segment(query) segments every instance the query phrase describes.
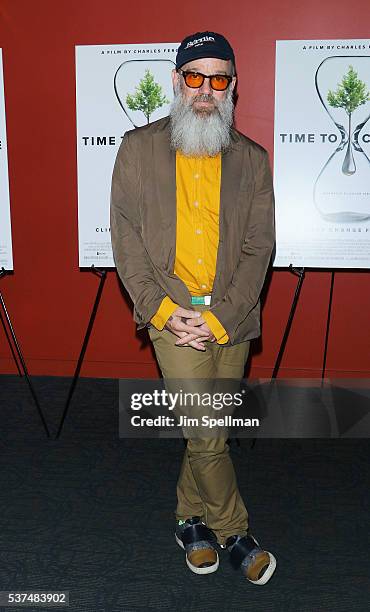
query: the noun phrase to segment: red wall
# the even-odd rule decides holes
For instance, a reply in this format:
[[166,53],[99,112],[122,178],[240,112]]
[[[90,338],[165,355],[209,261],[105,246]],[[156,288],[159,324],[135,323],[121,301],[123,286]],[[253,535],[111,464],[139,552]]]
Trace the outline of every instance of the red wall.
[[[239,81],[238,127],[267,148],[272,157],[274,88],[274,52],[276,39],[368,38],[370,10],[369,0],[314,0],[300,5],[296,0],[254,2],[247,0],[178,3],[165,0],[137,3],[118,0],[0,0],[0,45],[3,49],[15,274],[0,280],[0,289],[4,295],[31,374],[72,375],[98,283],[90,272],[80,272],[77,261],[77,209],[74,46],[78,44],[140,43],[177,41],[195,30],[212,29],[224,33],[232,42],[237,57]],[[157,372],[151,350],[136,336],[130,307],[122,298],[115,272],[109,275],[83,369],[83,375],[104,377],[155,376]],[[369,340],[370,280],[367,271],[336,273],[327,366],[327,376],[370,376]],[[313,377],[320,376],[330,284],[330,271],[307,272],[280,375]],[[252,359],[251,374],[257,376],[270,376],[288,314],[297,279],[286,270],[273,273],[263,314],[263,338]],[[15,372],[8,345],[0,328],[0,373]]]

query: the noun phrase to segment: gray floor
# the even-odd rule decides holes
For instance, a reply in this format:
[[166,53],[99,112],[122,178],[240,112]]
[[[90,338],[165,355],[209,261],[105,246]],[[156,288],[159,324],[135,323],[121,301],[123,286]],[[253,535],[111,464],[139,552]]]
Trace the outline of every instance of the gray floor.
[[[182,440],[118,440],[118,382],[111,380],[80,379],[61,439],[47,441],[24,380],[14,376],[0,376],[1,465],[0,590],[69,590],[71,611],[128,612],[148,611],[237,612],[248,610],[267,612],[364,612],[369,610],[370,577],[369,534],[370,478],[370,445],[368,440],[259,440],[253,451],[248,440],[241,440],[241,449],[232,444],[232,454],[242,492],[250,514],[252,531],[262,544],[276,554],[279,566],[271,582],[263,587],[252,586],[230,567],[226,553],[222,554],[219,571],[209,576],[196,576],[186,568],[183,552],[176,546],[173,536],[173,510],[175,506],[175,486],[183,449]],[[56,432],[70,382],[68,378],[34,378],[34,383],[51,429]]]

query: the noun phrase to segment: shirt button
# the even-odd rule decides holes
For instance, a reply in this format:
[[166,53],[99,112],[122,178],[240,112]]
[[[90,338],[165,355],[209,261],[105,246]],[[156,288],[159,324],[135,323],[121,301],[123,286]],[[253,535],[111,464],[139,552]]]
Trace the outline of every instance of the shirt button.
[[205,283],[204,285],[203,283],[201,286],[202,289],[205,289],[206,287]]
[[194,173],[194,178],[197,179],[199,179],[200,176],[197,172],[195,175]]
[[194,204],[195,207],[198,207],[199,206],[199,202],[197,201],[195,201]]
[[196,234],[200,235],[202,233],[201,229],[196,229]]
[[202,264],[203,262],[203,261],[200,257],[197,261],[198,264]]

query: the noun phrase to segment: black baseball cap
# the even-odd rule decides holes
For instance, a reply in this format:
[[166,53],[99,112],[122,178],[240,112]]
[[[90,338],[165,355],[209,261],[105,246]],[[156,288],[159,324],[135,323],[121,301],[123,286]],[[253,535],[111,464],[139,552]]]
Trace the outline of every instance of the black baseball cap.
[[176,59],[176,67],[177,69],[187,63],[196,59],[207,58],[217,58],[225,60],[231,60],[235,66],[235,59],[232,47],[224,36],[214,32],[206,31],[204,32],[198,32],[185,38],[181,43],[178,49]]

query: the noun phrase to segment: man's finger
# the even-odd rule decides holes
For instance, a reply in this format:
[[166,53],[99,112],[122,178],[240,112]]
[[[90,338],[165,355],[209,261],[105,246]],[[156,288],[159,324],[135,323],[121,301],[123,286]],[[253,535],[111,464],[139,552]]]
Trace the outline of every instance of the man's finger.
[[181,317],[190,318],[195,318],[199,317],[201,313],[199,311],[195,311],[187,309],[180,307],[179,307],[174,311],[173,315]]
[[[175,342],[175,345],[182,347],[191,347],[197,350],[203,351],[203,353],[206,349],[203,344],[203,343],[199,341],[199,337],[195,339],[190,341],[185,344],[178,344],[179,340]],[[189,337],[189,334],[185,334],[183,331],[182,334],[181,338],[184,339],[185,337]]]
[[195,340],[191,341],[188,345],[197,350],[203,351],[203,353],[206,349],[203,345],[203,344],[198,342]]
[[198,334],[187,334],[174,343],[178,346],[182,346],[189,343],[194,340],[195,340],[200,343],[203,342],[209,338],[203,337],[201,337],[200,338]]
[[209,334],[210,333],[205,330],[200,329],[197,327],[193,327],[179,321],[177,322],[172,322],[172,326],[171,327],[178,332],[184,332],[188,334],[193,334],[196,336],[208,336]]
[[203,316],[200,316],[197,318],[186,319],[186,324],[189,325],[195,326],[199,326],[205,323],[205,320],[201,317]]

